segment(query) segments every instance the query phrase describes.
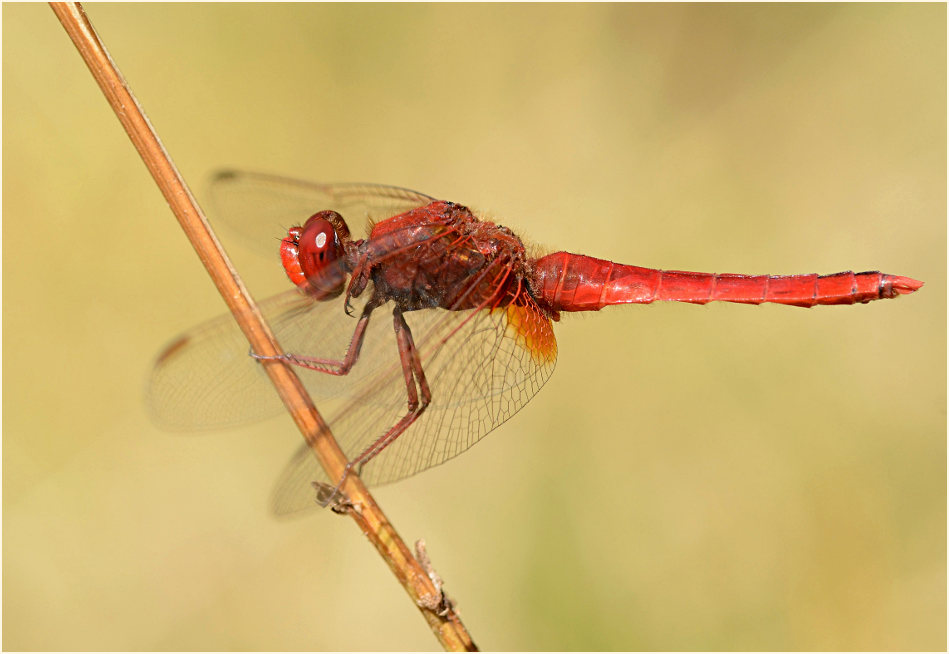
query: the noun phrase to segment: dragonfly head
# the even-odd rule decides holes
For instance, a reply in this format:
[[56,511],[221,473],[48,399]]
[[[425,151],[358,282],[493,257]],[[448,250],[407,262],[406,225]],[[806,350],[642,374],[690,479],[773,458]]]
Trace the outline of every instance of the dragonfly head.
[[302,227],[296,226],[289,228],[287,237],[281,241],[281,258],[286,272],[291,281],[304,291],[318,299],[327,299],[338,296],[344,290],[346,279],[346,271],[343,264],[344,250],[344,242],[349,240],[350,234],[345,222],[338,212],[328,210],[319,212],[310,217]]

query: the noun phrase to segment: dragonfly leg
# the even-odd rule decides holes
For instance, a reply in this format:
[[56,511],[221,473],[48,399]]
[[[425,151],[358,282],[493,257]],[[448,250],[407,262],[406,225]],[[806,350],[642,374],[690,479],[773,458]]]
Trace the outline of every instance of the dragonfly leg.
[[400,309],[396,307],[393,312],[394,326],[407,392],[407,412],[392,428],[362,451],[358,456],[348,462],[340,479],[333,492],[325,501],[319,501],[324,506],[334,501],[347,477],[355,469],[359,472],[365,464],[369,462],[408,429],[425,410],[431,401],[431,394],[410,329]]
[[383,302],[373,299],[366,304],[358,321],[349,345],[343,358],[339,360],[312,357],[288,353],[272,356],[264,356],[251,352],[251,356],[258,360],[281,360],[296,366],[337,376],[343,376],[348,374],[357,361],[363,343],[371,312]]

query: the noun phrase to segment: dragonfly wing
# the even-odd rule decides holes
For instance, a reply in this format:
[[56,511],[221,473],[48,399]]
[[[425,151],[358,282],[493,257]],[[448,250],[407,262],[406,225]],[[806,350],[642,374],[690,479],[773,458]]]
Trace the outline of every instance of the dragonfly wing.
[[359,183],[326,184],[295,180],[267,174],[229,170],[223,170],[215,174],[210,185],[213,213],[221,217],[225,225],[238,233],[258,248],[267,247],[285,235],[288,227],[301,224],[311,215],[322,210],[333,209],[343,216],[351,230],[360,230],[368,220],[376,222],[430,203],[435,199],[419,192],[393,186]]
[[[367,484],[378,485],[405,478],[457,456],[516,413],[537,393],[552,373],[556,359],[556,345],[550,319],[533,306],[515,306],[493,310],[455,311],[433,309],[405,314],[415,339],[425,374],[433,393],[430,406],[405,433],[364,466],[360,478]],[[353,459],[397,422],[407,411],[405,382],[393,338],[389,367],[338,409],[329,423],[347,458]],[[272,510],[280,516],[315,506],[312,482],[336,483],[328,479],[307,447],[302,445],[285,470],[272,496]]]
[[[248,342],[231,315],[226,314],[200,325],[174,340],[159,354],[148,381],[146,399],[154,419],[163,428],[179,431],[221,428],[270,417],[280,412],[282,405],[262,367],[250,356]],[[259,306],[284,351],[289,353],[335,359],[342,358],[350,342],[357,320],[345,313],[343,296],[319,303],[293,289],[261,302]],[[306,388],[316,401],[351,392],[374,373],[372,365],[365,365],[346,376],[338,377],[312,370],[296,369]],[[381,360],[391,347],[385,336],[392,331],[390,321],[376,319],[370,325],[373,336],[366,339],[362,352],[367,361]],[[359,315],[361,302],[354,301],[355,316]],[[366,297],[372,295],[369,287]]]

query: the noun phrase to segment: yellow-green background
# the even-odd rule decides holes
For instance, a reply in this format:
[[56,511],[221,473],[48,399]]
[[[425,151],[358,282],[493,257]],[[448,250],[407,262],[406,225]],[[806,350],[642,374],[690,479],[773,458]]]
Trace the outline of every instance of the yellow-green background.
[[[915,296],[863,306],[817,308],[663,305],[614,309],[561,321],[559,371],[526,410],[458,460],[378,492],[377,497],[407,541],[422,537],[477,643],[491,649],[946,649],[946,9],[944,5],[313,6],[315,5],[89,5],[91,17],[198,197],[210,170],[226,165],[315,179],[396,183],[484,209],[539,245],[655,267],[772,274],[877,269],[924,279],[928,285]],[[8,649],[430,649],[438,645],[384,565],[351,522],[326,513],[279,523],[266,514],[266,494],[299,438],[286,417],[227,433],[190,437],[162,433],[149,424],[141,398],[150,360],[166,339],[225,308],[51,10],[44,5],[3,6],[3,646]],[[283,288],[276,262],[243,258],[246,280],[261,295]]]

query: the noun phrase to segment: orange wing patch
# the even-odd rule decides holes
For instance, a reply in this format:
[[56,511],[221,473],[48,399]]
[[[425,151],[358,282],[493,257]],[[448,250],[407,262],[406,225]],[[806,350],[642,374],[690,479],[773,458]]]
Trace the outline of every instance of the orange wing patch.
[[516,342],[530,352],[532,359],[539,365],[549,364],[556,360],[557,352],[557,345],[551,321],[532,301],[529,305],[509,304],[504,309],[507,315],[507,329]]

